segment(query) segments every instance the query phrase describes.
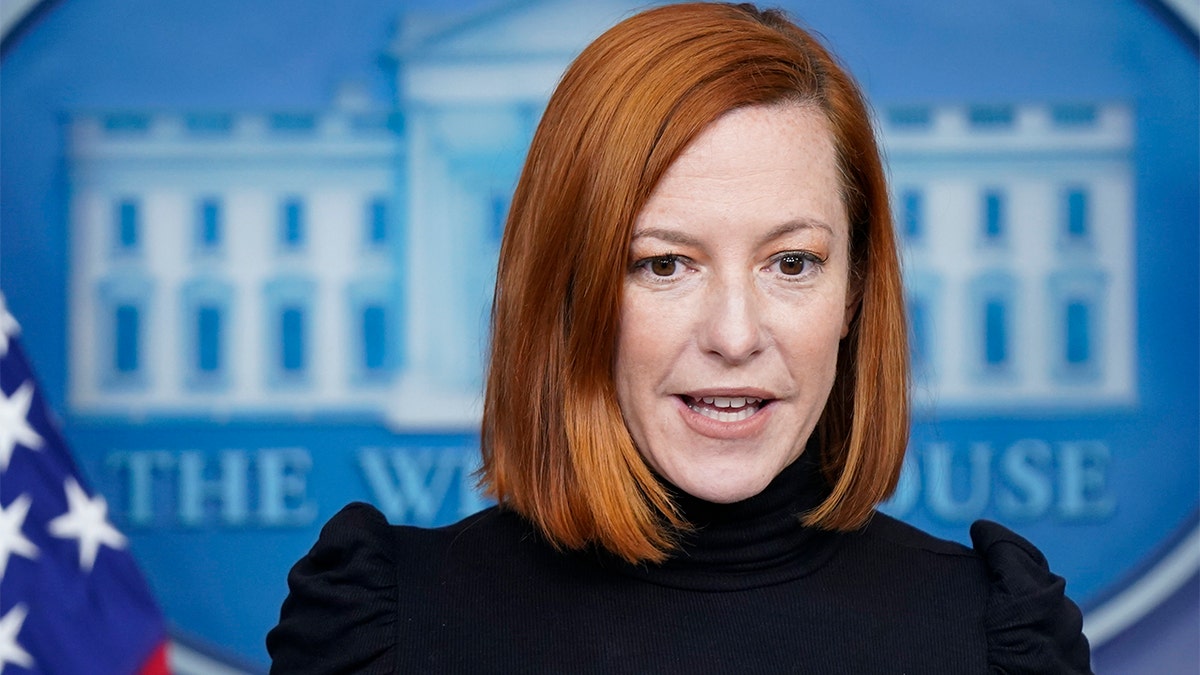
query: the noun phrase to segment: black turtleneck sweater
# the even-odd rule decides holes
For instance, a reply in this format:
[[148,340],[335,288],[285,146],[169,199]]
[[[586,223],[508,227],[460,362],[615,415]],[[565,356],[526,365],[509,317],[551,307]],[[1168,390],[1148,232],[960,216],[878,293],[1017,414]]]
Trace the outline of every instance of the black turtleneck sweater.
[[279,624],[266,638],[275,673],[871,673],[1089,673],[1089,653],[1078,609],[1065,597],[1063,580],[1050,573],[1038,549],[999,525],[980,521],[971,528],[974,550],[929,536],[881,513],[856,533],[831,533],[803,527],[796,516],[816,505],[826,490],[810,460],[804,456],[781,473],[761,494],[735,504],[717,505],[682,494],[677,501],[696,528],[679,552],[663,565],[632,566],[602,552],[556,552],[520,515],[496,506],[448,527],[430,530],[389,524],[372,506],[352,503],[327,523],[315,547],[292,570]]

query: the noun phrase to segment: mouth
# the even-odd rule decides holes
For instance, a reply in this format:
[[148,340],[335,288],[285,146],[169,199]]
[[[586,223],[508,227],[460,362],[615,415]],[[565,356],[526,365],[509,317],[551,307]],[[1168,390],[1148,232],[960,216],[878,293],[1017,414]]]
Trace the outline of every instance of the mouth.
[[680,395],[681,399],[690,409],[703,416],[721,422],[738,422],[748,419],[770,404],[771,399],[747,396],[698,396]]

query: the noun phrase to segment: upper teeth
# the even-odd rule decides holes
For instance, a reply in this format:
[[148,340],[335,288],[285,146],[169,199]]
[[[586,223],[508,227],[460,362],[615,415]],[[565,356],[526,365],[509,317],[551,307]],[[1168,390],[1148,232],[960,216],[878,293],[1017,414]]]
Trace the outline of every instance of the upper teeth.
[[707,404],[713,405],[719,408],[740,408],[750,404],[756,404],[760,403],[762,399],[753,397],[702,397],[701,400]]

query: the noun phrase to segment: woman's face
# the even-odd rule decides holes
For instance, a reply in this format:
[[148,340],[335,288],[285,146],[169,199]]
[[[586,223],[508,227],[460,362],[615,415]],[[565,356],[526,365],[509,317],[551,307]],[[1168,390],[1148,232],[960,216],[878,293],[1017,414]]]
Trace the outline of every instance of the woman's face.
[[634,225],[614,371],[619,404],[636,446],[650,465],[674,485],[697,497],[725,504],[754,496],[801,453],[826,404],[834,380],[839,340],[845,336],[855,305],[848,283],[848,222],[841,195],[832,136],[824,116],[811,106],[790,104],[736,109],[714,122],[690,144],[662,178]]

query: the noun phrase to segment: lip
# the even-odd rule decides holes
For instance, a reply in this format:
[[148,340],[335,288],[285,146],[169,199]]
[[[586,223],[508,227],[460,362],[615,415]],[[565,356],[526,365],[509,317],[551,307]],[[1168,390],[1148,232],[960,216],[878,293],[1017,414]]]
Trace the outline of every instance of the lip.
[[686,396],[697,399],[705,397],[739,397],[756,398],[766,400],[773,400],[779,397],[771,392],[762,389],[747,387],[717,388],[710,388],[681,392],[676,396]]
[[[765,391],[747,388],[735,388],[733,389],[715,389],[701,390],[673,396],[677,410],[686,425],[694,432],[705,437],[720,440],[741,440],[750,438],[760,433],[769,420],[774,411],[776,400]],[[716,420],[696,412],[686,402],[684,396],[697,399],[707,396],[738,397],[749,397],[763,399],[763,403],[756,413],[747,419],[729,422]]]

